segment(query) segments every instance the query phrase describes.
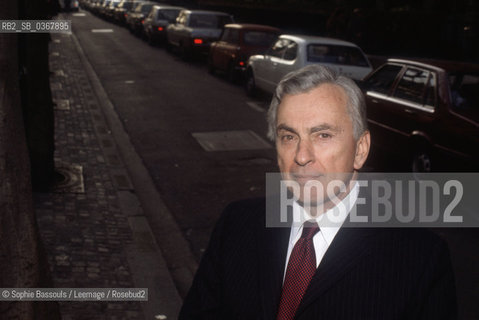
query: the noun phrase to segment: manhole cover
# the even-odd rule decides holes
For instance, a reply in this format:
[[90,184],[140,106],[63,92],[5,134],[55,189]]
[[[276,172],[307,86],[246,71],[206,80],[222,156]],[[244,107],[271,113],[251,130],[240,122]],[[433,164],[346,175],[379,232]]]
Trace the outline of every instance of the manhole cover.
[[271,145],[251,130],[245,130],[243,131],[224,131],[214,132],[192,133],[192,135],[202,147],[205,151],[223,151],[244,150],[267,149],[271,148]]
[[55,169],[55,183],[52,189],[52,192],[57,193],[85,193],[83,178],[83,170],[82,166],[78,165],[66,164],[60,164]]

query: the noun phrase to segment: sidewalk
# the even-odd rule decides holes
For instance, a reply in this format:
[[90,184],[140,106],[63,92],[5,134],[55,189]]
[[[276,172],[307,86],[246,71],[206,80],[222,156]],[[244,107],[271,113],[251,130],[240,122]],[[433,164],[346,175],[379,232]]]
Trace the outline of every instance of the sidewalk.
[[165,261],[154,238],[118,147],[99,100],[89,77],[73,34],[52,34],[50,53],[51,88],[55,104],[55,161],[59,183],[51,193],[34,193],[34,203],[41,236],[48,259],[55,287],[74,288],[116,288],[149,288],[149,302],[59,302],[62,319],[176,319],[181,300]]

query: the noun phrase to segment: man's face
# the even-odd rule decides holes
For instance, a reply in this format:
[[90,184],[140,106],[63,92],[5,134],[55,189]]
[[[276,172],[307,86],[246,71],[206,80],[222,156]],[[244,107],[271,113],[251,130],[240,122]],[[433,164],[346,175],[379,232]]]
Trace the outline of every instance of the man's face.
[[[284,96],[278,108],[276,130],[277,134],[276,143],[278,158],[278,165],[284,179],[296,181],[300,187],[301,193],[296,195],[303,204],[313,206],[324,203],[325,205],[331,200],[326,195],[328,183],[333,180],[341,180],[347,185],[354,171],[360,169],[367,157],[369,150],[369,131],[362,135],[358,141],[354,140],[352,121],[347,112],[347,95],[341,87],[331,84],[324,84],[306,93]],[[303,188],[307,182],[313,180],[319,181],[324,188],[324,192],[304,192]]]

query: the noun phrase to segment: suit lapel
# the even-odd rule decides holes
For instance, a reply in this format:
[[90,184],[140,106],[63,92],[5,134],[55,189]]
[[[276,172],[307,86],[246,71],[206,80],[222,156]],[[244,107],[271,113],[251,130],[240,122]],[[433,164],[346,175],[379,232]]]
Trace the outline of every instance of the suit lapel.
[[319,266],[307,290],[298,310],[297,315],[301,313],[305,308],[328,290],[361,260],[368,252],[368,243],[373,238],[374,230],[346,228],[342,228],[338,233],[328,249]]

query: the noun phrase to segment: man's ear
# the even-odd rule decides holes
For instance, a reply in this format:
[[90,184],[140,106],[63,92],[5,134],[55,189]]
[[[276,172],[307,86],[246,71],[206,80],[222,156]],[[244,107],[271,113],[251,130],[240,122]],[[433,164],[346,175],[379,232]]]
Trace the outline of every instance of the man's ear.
[[356,143],[356,152],[354,160],[354,169],[357,170],[361,169],[365,162],[368,156],[370,148],[370,133],[367,129],[361,136]]

